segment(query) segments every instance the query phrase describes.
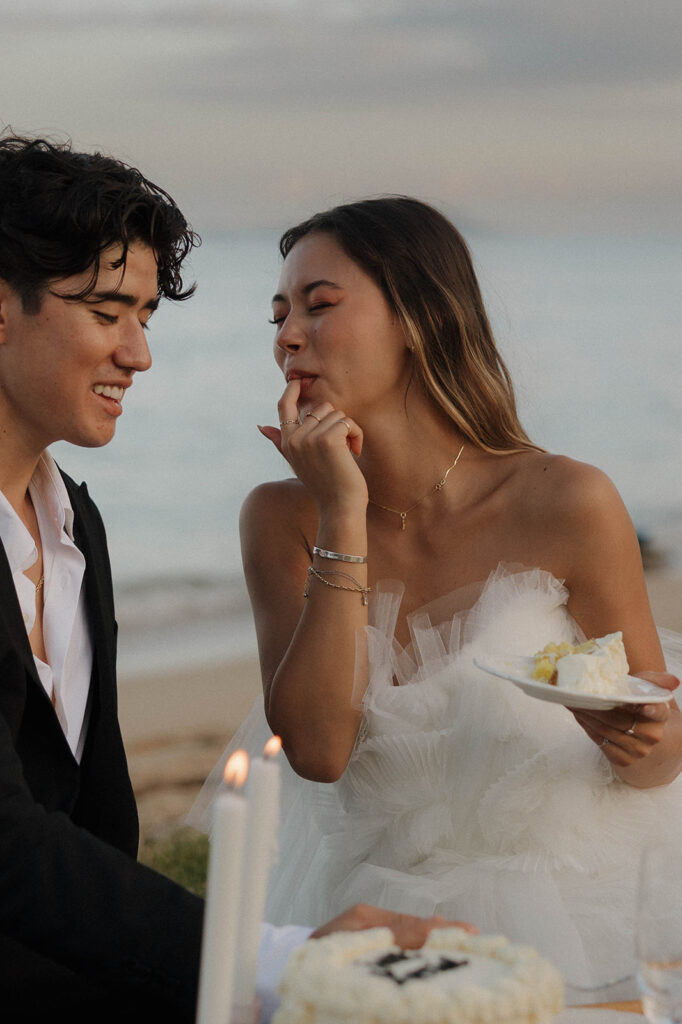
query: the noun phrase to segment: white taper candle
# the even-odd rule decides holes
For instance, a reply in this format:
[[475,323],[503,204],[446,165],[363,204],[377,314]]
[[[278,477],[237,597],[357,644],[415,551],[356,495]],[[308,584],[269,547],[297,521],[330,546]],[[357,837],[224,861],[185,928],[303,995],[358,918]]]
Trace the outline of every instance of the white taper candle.
[[277,834],[279,823],[280,769],[275,759],[281,748],[280,737],[272,737],[265,746],[263,758],[254,758],[251,763],[247,790],[248,800],[248,815],[243,872],[244,876],[240,905],[239,948],[237,953],[234,1003],[237,1008],[249,1008],[255,998],[261,923],[263,918],[269,874],[276,856]]
[[225,788],[219,794],[215,802],[210,843],[206,903],[203,929],[196,1024],[228,1024],[232,1010],[235,972],[235,959],[239,941],[238,928],[240,894],[243,881],[244,844],[247,820],[247,803],[243,790],[248,770],[248,756],[244,750],[237,750],[229,759],[225,768]]

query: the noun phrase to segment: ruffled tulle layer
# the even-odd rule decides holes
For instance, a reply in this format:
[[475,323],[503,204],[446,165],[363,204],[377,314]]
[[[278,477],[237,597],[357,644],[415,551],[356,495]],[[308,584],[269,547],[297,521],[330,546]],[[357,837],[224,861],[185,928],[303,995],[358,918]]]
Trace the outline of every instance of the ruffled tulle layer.
[[[561,583],[542,570],[511,571],[501,566],[477,592],[460,591],[415,613],[410,620],[412,643],[403,650],[392,639],[403,589],[399,584],[382,584],[373,598],[370,623],[359,646],[357,679],[363,679],[363,723],[354,754],[342,779],[332,786],[302,780],[284,764],[280,854],[268,895],[266,918],[274,923],[319,924],[359,901],[404,911],[473,921],[482,932],[502,932],[513,941],[530,943],[557,964],[571,985],[595,989],[633,972],[633,925],[637,865],[642,844],[659,838],[682,842],[682,780],[661,789],[638,791],[618,781],[604,757],[564,707],[530,698],[511,683],[488,675],[474,665],[473,658],[533,652],[549,642],[582,638],[566,607],[568,593]],[[259,754],[269,733],[260,701],[230,744]],[[682,672],[682,638],[661,632],[670,671]],[[217,766],[190,818],[193,824],[206,827],[206,809],[222,766]]]

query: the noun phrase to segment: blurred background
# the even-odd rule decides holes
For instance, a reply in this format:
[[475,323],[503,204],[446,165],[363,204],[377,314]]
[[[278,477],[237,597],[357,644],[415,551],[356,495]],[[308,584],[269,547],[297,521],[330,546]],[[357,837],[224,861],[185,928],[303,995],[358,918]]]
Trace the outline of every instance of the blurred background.
[[622,492],[651,560],[680,566],[682,528],[680,323],[682,311],[680,228],[682,89],[682,17],[678,0],[572,0],[571,4],[532,0],[336,0],[7,0],[0,0],[0,126],[101,150],[133,164],[171,193],[204,240],[187,273],[200,284],[192,301],[159,309],[150,333],[155,368],[135,382],[113,443],[99,452],[54,446],[60,464],[77,479],[86,478],[108,526],[121,628],[121,674],[124,679],[160,669],[250,657],[255,646],[239,558],[238,513],[243,497],[260,480],[287,475],[287,467],[255,427],[274,422],[281,383],[272,360],[268,305],[278,277],[277,239],[283,228],[322,208],[368,195],[407,193],[433,203],[454,220],[470,242],[501,349],[515,377],[524,425],[537,442],[606,469]]

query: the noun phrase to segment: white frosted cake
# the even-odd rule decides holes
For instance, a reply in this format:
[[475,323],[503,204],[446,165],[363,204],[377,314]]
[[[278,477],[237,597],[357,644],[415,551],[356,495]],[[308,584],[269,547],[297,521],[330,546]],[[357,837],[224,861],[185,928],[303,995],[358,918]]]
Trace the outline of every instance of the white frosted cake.
[[629,667],[622,639],[621,631],[600,638],[590,639],[579,645],[550,643],[534,656],[535,662],[532,677],[563,689],[602,696],[616,695],[622,691],[622,678],[628,675]]
[[532,948],[513,945],[503,936],[474,936],[459,928],[434,929],[420,950],[402,950],[395,945],[389,928],[377,928],[359,932],[339,932],[304,944],[294,952],[280,980],[281,1005],[272,1024],[441,1024],[547,1024],[563,1009],[563,983],[560,973]]

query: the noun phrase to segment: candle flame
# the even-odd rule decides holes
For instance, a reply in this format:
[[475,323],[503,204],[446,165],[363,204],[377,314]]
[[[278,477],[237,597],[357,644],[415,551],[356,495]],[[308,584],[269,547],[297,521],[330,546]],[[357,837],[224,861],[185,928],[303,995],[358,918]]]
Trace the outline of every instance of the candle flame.
[[282,742],[280,737],[274,734],[266,743],[264,749],[264,754],[265,758],[272,759],[276,757],[282,748]]
[[248,773],[249,759],[246,751],[239,749],[231,755],[226,764],[224,771],[224,781],[231,789],[239,788],[243,786]]

